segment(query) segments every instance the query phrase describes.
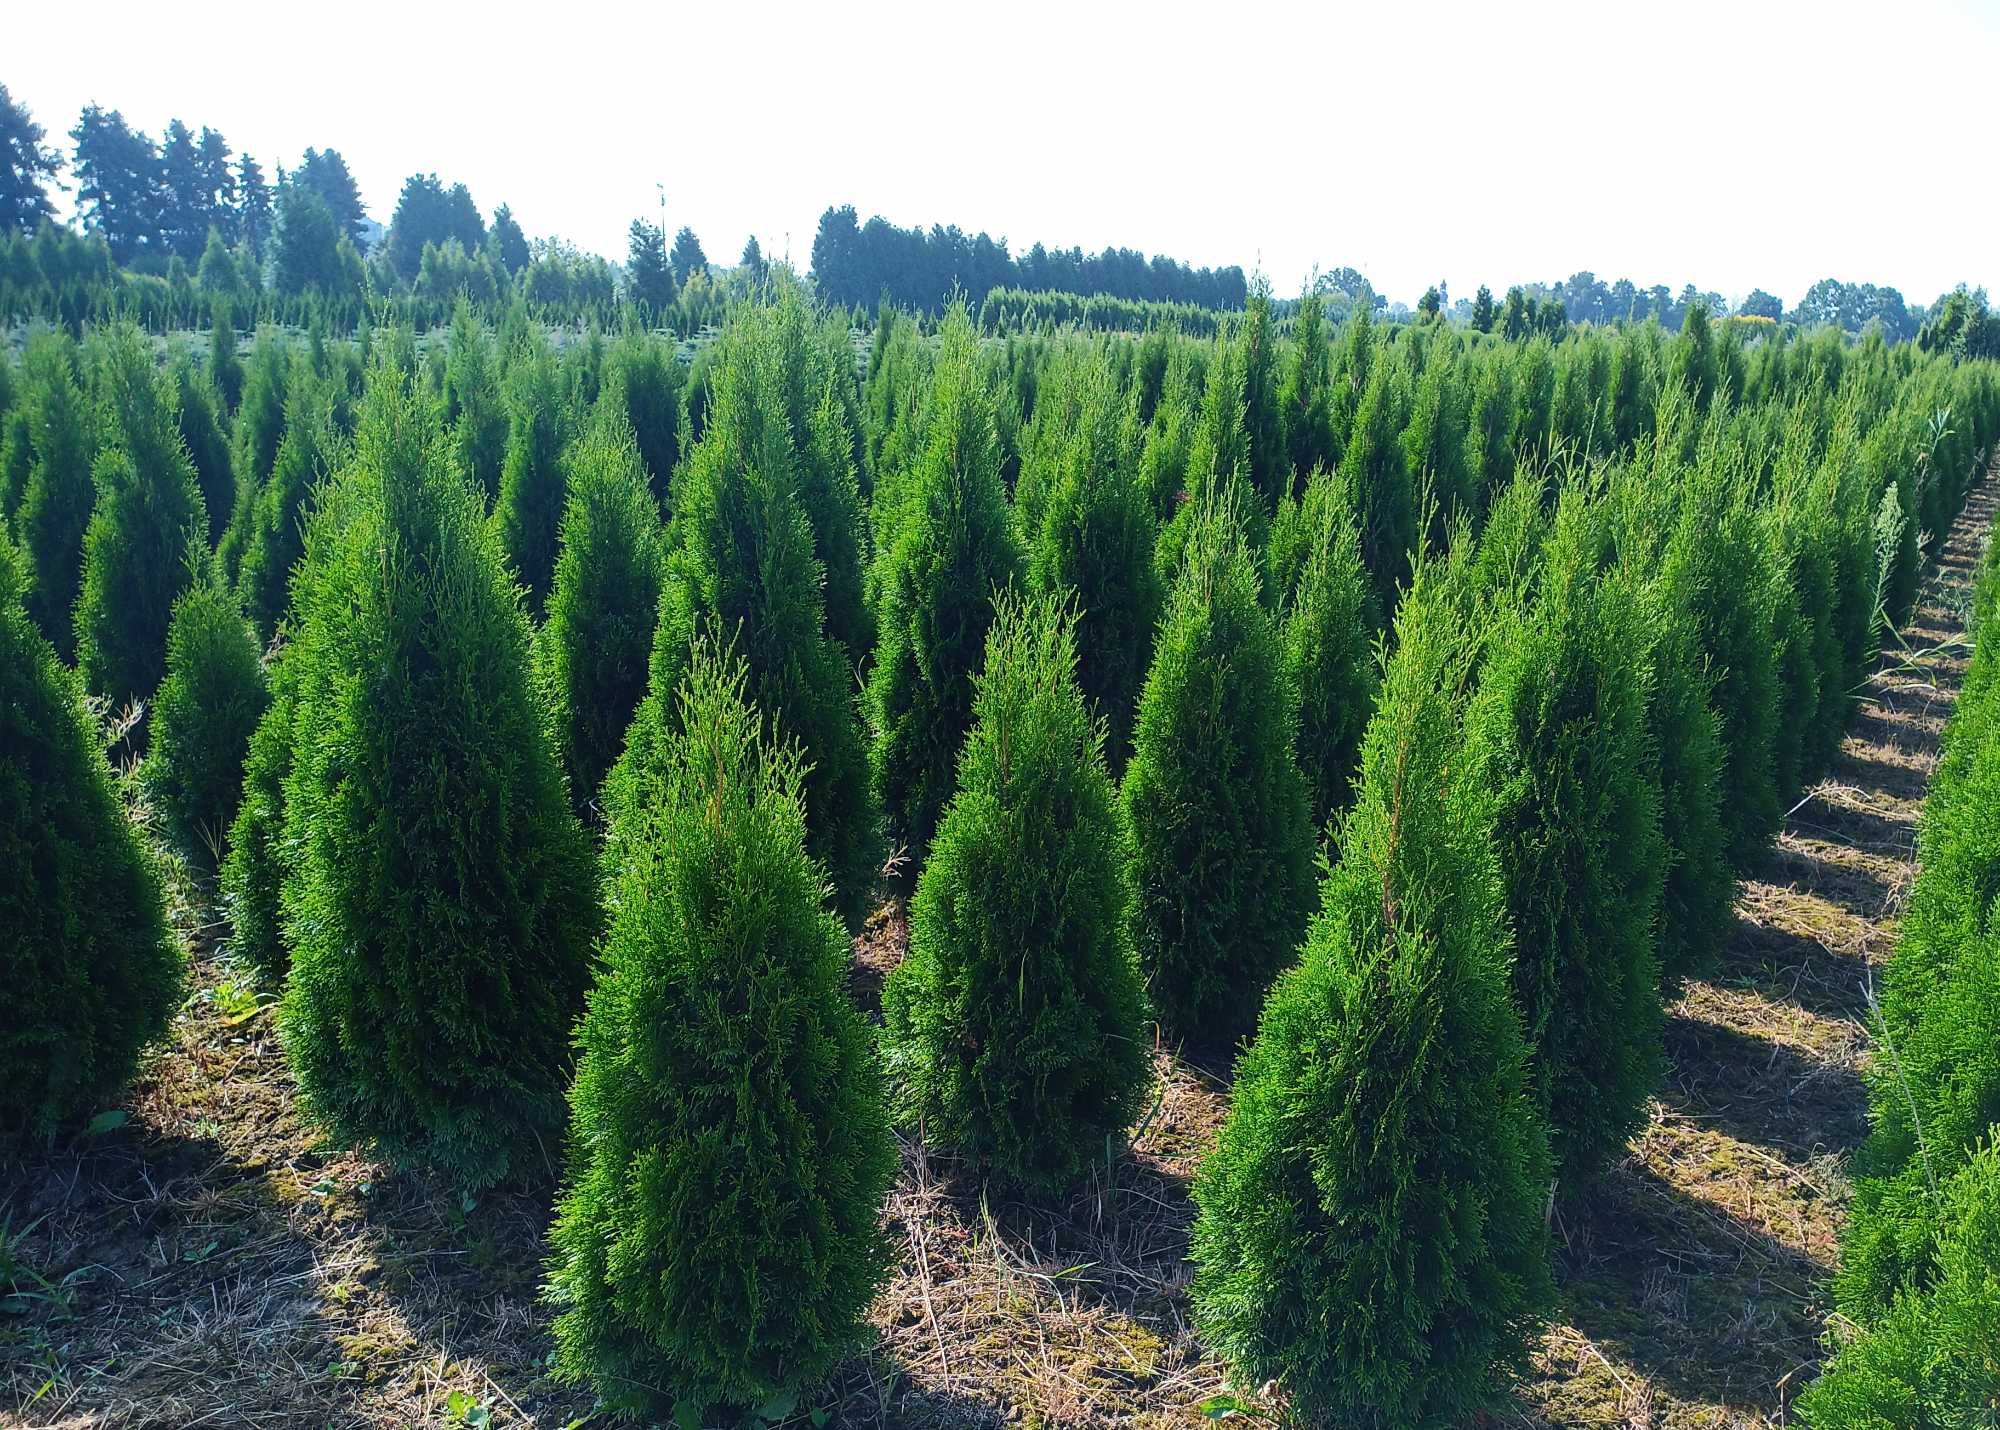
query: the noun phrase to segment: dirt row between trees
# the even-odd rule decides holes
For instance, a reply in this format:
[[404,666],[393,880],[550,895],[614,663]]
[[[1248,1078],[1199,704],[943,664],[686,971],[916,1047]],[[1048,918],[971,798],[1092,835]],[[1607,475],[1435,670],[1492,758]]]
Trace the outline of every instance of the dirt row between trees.
[[[593,1398],[546,1380],[547,1317],[537,1303],[551,1190],[503,1191],[474,1202],[351,1153],[326,1151],[297,1117],[269,1003],[215,952],[220,929],[182,913],[196,952],[192,997],[134,1096],[64,1147],[0,1166],[0,1426],[234,1426],[567,1425],[591,1422]],[[1974,489],[1927,583],[1916,617],[1871,678],[1835,771],[1793,811],[1759,878],[1742,885],[1736,931],[1712,978],[1691,984],[1668,1012],[1668,1071],[1649,1127],[1591,1207],[1568,1210],[1556,1236],[1563,1307],[1504,1423],[1526,1426],[1776,1426],[1816,1368],[1847,1189],[1841,1168],[1866,1132],[1867,993],[1913,875],[1916,819],[1966,657],[1962,636],[1972,577],[2000,483]],[[1132,1147],[1062,1205],[999,1201],[909,1139],[887,1216],[897,1255],[872,1313],[879,1344],[843,1369],[817,1409],[828,1423],[925,1427],[1188,1424],[1225,1377],[1194,1336],[1188,1313],[1189,1178],[1227,1109],[1226,1070],[1196,1068],[1161,1050],[1159,1094]],[[907,938],[899,901],[880,908],[856,947],[855,990],[868,1006]],[[197,890],[179,889],[182,911],[202,906]]]

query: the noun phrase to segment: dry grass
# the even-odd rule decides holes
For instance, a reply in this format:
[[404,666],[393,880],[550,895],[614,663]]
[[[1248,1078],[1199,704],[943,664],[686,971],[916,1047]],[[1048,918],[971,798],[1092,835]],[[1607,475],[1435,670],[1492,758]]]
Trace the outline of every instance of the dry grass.
[[[470,1205],[442,1188],[321,1144],[298,1120],[268,1007],[216,954],[197,890],[179,891],[197,988],[116,1129],[0,1165],[1,1250],[42,1278],[18,1314],[0,1316],[0,1426],[390,1426],[464,1423],[471,1408],[498,1425],[562,1426],[595,1420],[592,1398],[546,1380],[547,1318],[537,1304],[550,1186],[509,1188]],[[1523,1426],[1774,1426],[1815,1368],[1845,1198],[1844,1161],[1865,1131],[1863,981],[1889,950],[1913,863],[1915,819],[1963,659],[1945,646],[1957,632],[1972,555],[1995,501],[1984,487],[1968,503],[1907,641],[1872,680],[1839,767],[1796,809],[1760,877],[1743,885],[1736,932],[1713,977],[1688,985],[1668,1014],[1668,1069],[1650,1125],[1589,1207],[1567,1209],[1558,1230],[1563,1307],[1505,1421]],[[1186,1424],[1226,1379],[1188,1322],[1190,1176],[1227,1110],[1226,1075],[1158,1051],[1157,1100],[1133,1140],[1070,1199],[1037,1205],[987,1197],[975,1177],[911,1139],[885,1215],[899,1254],[870,1316],[876,1344],[842,1369],[820,1406],[836,1424],[930,1427]],[[908,937],[901,899],[890,899],[857,940],[853,989],[871,1013]]]

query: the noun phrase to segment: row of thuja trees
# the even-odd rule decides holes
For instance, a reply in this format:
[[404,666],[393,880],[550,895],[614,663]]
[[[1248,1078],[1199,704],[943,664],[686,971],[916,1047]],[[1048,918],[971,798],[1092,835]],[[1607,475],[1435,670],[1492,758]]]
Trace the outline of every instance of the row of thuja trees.
[[1988,541],[1970,616],[1974,647],[1927,797],[1918,846],[1919,866],[1878,1010],[1878,1051],[1869,1072],[1873,1133],[1858,1158],[1853,1217],[1845,1235],[1836,1290],[1842,1310],[1862,1330],[1800,1404],[1813,1425],[1953,1426],[1978,1424],[2000,1404],[2000,903],[2000,628],[2000,541]]
[[[1659,1060],[1661,994],[1720,942],[1734,884],[1832,753],[1881,628],[1914,600],[1922,535],[1943,530],[1992,437],[2000,390],[1989,368],[1823,338],[1745,348],[1701,323],[1513,344],[1438,327],[1325,326],[1310,300],[1282,342],[1260,300],[1225,337],[980,341],[961,310],[930,337],[887,315],[860,361],[846,327],[783,287],[693,360],[642,334],[554,345],[521,320],[492,336],[462,310],[447,341],[421,346],[406,330],[156,362],[137,332],[37,337],[6,379],[6,637],[5,899],[35,914],[17,956],[41,998],[31,1034],[6,1045],[6,1122],[45,1132],[112,1095],[171,1011],[182,961],[81,692],[113,711],[143,822],[197,872],[219,867],[234,954],[284,986],[278,1023],[306,1110],[334,1135],[475,1188],[536,1170],[567,1119],[572,1155],[553,1237],[558,1366],[620,1405],[785,1406],[846,1351],[887,1256],[876,1224],[901,1120],[1001,1182],[1046,1195],[1074,1186],[1149,1096],[1153,1022],[1173,1041],[1223,1052],[1253,1030],[1221,1141],[1197,1179],[1196,1311],[1245,1381],[1276,1378],[1302,1412],[1434,1424],[1487,1401],[1549,1302],[1545,1206],[1586,1191],[1640,1123]],[[879,1036],[847,999],[846,949],[893,847],[916,868],[908,956],[884,987]]]

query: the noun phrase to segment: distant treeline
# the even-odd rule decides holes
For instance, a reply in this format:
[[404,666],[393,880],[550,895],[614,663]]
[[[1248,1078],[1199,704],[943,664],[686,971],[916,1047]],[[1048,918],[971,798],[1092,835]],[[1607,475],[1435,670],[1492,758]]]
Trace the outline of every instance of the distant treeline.
[[876,215],[863,224],[853,206],[829,207],[821,217],[812,249],[812,273],[821,297],[840,305],[873,307],[885,293],[899,307],[930,313],[939,312],[957,291],[975,311],[993,290],[1006,288],[1179,304],[1218,310],[1241,310],[1249,287],[1241,267],[1195,268],[1168,257],[1115,247],[1090,256],[1079,247],[1051,250],[1039,242],[1018,258],[1009,253],[1006,238],[995,240],[983,231],[971,236],[956,227],[901,228]]

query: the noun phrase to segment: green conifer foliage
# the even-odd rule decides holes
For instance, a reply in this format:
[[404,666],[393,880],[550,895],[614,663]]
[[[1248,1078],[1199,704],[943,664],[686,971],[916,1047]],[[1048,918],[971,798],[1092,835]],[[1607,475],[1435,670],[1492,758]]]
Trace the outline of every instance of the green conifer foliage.
[[621,413],[600,413],[565,457],[569,495],[562,519],[561,539],[547,621],[536,640],[536,662],[556,727],[556,744],[569,777],[572,797],[580,810],[594,810],[603,780],[623,749],[627,730],[646,691],[663,574],[663,534],[641,456]]
[[1671,466],[1653,474],[1655,480],[1681,480],[1679,516],[1662,555],[1662,579],[1691,616],[1698,644],[1716,681],[1712,697],[1723,739],[1722,812],[1731,867],[1740,874],[1753,867],[1775,835],[1784,814],[1776,779],[1774,751],[1781,699],[1773,607],[1775,589],[1760,517],[1716,452],[1708,450],[1695,469],[1677,472]]
[[[1108,365],[1096,355],[1073,374],[1077,414],[1049,444],[1041,517],[1029,543],[1029,583],[1039,591],[1075,593],[1078,673],[1088,706],[1106,723],[1105,757],[1113,772],[1123,771],[1128,755],[1137,702],[1146,674],[1163,595],[1152,554],[1156,527],[1145,495],[1136,484],[1131,416]],[[1045,391],[1037,414],[1052,405]]]
[[1266,986],[1295,955],[1311,896],[1314,836],[1305,783],[1296,756],[1297,700],[1287,681],[1278,630],[1261,601],[1259,576],[1235,516],[1224,508],[1204,510],[1190,532],[1187,554],[1170,591],[1138,713],[1134,752],[1120,791],[1134,836],[1135,931],[1150,996],[1163,1026],[1177,1038],[1210,1047],[1227,1047],[1250,1028]]
[[539,1142],[559,1122],[570,1063],[568,1035],[582,998],[599,919],[591,845],[573,815],[528,676],[528,633],[475,493],[458,479],[431,406],[391,373],[378,371],[366,400],[355,458],[339,479],[339,507],[300,587],[300,635],[287,659],[296,703],[292,767],[285,783],[284,930],[293,958],[278,1022],[307,1112],[342,1141],[375,1143],[395,1163],[431,1165],[469,1188],[493,1184],[514,1168],[542,1166]]
[[198,871],[215,870],[237,811],[250,739],[270,702],[258,643],[233,596],[222,585],[208,558],[202,557],[198,579],[177,602],[169,629],[167,674],[153,702],[148,750],[141,772],[142,785],[155,808],[166,844]]
[[747,697],[745,670],[695,652],[658,768],[657,799],[635,810],[610,872],[611,918],[578,1041],[582,1055],[571,1097],[571,1177],[552,1232],[557,1375],[594,1384],[611,1407],[634,1412],[675,1408],[692,1423],[711,1407],[755,1408],[814,1387],[860,1338],[861,1320],[887,1258],[876,1220],[896,1161],[867,1029],[845,990],[849,940],[824,901],[822,868],[804,850],[803,772],[794,748],[766,743],[765,723]]
[[1196,344],[1183,340],[1174,344],[1162,382],[1161,393],[1149,416],[1141,444],[1137,480],[1157,520],[1167,521],[1175,514],[1187,491],[1189,449],[1196,428],[1200,380],[1195,368]]
[[1662,1012],[1654,944],[1665,858],[1647,739],[1647,673],[1641,611],[1624,580],[1598,577],[1605,536],[1601,514],[1573,489],[1561,500],[1529,607],[1502,614],[1489,633],[1477,691],[1466,716],[1470,782],[1493,797],[1493,845],[1515,944],[1512,985],[1530,1049],[1530,1084],[1566,1191],[1581,1191],[1621,1155],[1628,1138],[1644,1125],[1661,1058]]
[[1991,1141],[1938,1189],[1937,1276],[1932,1289],[1900,1295],[1869,1328],[1840,1348],[1818,1381],[1808,1387],[1796,1406],[1803,1423],[1817,1430],[1957,1430],[1988,1424],[2000,1399],[2000,1150]]
[[226,299],[218,299],[213,303],[204,371],[217,401],[217,413],[226,425],[241,403],[245,384],[245,371],[238,355],[238,343],[230,302]]
[[881,868],[879,830],[849,665],[825,630],[821,565],[814,555],[812,529],[799,501],[797,458],[786,425],[780,361],[770,324],[746,313],[723,335],[706,430],[680,471],[666,544],[669,553],[651,664],[650,688],[604,793],[612,844],[620,838],[621,809],[648,803],[657,759],[680,711],[677,694],[696,637],[711,635],[730,642],[749,665],[750,694],[784,741],[796,743],[805,762],[809,850],[825,863],[842,916],[858,928]]
[[999,474],[991,394],[979,372],[977,342],[968,316],[960,305],[947,317],[939,338],[925,449],[910,473],[904,508],[878,552],[878,651],[865,696],[873,732],[871,766],[876,788],[894,829],[907,842],[912,858],[920,861],[956,784],[957,761],[972,719],[973,678],[982,659],[995,596],[1020,577],[1025,563]]
[[230,949],[270,984],[281,984],[289,968],[290,954],[284,930],[282,897],[285,874],[285,786],[292,769],[298,704],[291,675],[290,646],[280,648],[266,669],[267,705],[252,733],[244,759],[240,792],[218,878],[231,931]]
[[1276,1378],[1300,1415],[1318,1422],[1388,1427],[1458,1426],[1499,1399],[1507,1376],[1520,1371],[1552,1292],[1544,1216],[1552,1167],[1545,1133],[1527,1095],[1522,1027],[1507,995],[1508,950],[1501,893],[1487,842],[1490,814],[1477,782],[1466,780],[1458,717],[1473,641],[1423,571],[1398,616],[1398,643],[1365,744],[1359,801],[1343,830],[1341,863],[1329,870],[1301,963],[1281,979],[1265,1007],[1256,1039],[1237,1067],[1229,1119],[1196,1178],[1194,1314],[1207,1342],[1230,1360],[1240,1386]]
[[1295,485],[1317,470],[1333,470],[1337,454],[1331,407],[1329,340],[1321,296],[1314,292],[1303,299],[1293,320],[1292,341],[1277,401],[1284,423],[1288,458]]
[[1383,352],[1373,359],[1366,388],[1362,393],[1338,473],[1360,527],[1363,562],[1370,575],[1376,607],[1386,620],[1394,613],[1402,587],[1409,578],[1420,535],[1417,489],[1401,444],[1408,404],[1405,372],[1395,355]]
[[250,535],[251,519],[257,496],[271,475],[286,426],[288,391],[293,370],[288,344],[275,333],[267,329],[258,333],[244,379],[242,398],[234,416],[235,503],[228,528],[218,548],[226,578],[236,580],[242,555]]
[[28,563],[25,609],[65,662],[74,658],[76,633],[73,612],[82,583],[85,534],[98,493],[92,477],[98,436],[87,401],[76,380],[74,351],[66,337],[46,333],[31,340],[24,356],[18,401],[32,437],[32,460],[15,526]]
[[501,386],[501,376],[491,340],[468,302],[461,299],[454,314],[443,374],[444,415],[452,433],[461,472],[490,502],[497,497],[508,441],[508,416]]
[[220,400],[190,356],[183,354],[171,368],[179,432],[193,465],[207,517],[205,549],[212,549],[220,541],[235,504],[235,479],[230,448],[223,429]]
[[100,1111],[130,1077],[144,1048],[163,1034],[182,992],[183,958],[167,924],[159,876],[123,809],[78,685],[21,609],[23,571],[9,543],[0,537],[0,929],[0,985],[8,989],[9,1015],[0,1022],[0,1137],[47,1136],[74,1117]]
[[986,1165],[1003,1182],[1040,1192],[1065,1191],[1132,1124],[1151,1081],[1144,998],[1132,935],[1129,839],[1101,754],[1101,732],[1076,683],[1075,614],[1044,594],[1026,600],[1003,595],[977,686],[974,727],[961,760],[959,790],[946,812],[910,907],[910,953],[883,987],[884,1059],[897,1111],[936,1142]]
[[1331,473],[1314,470],[1297,500],[1285,498],[1274,524],[1268,590],[1277,607],[1285,671],[1299,701],[1298,753],[1314,825],[1322,830],[1347,806],[1352,782],[1358,771],[1361,742],[1373,707],[1377,678],[1373,641],[1377,626],[1371,585],[1361,563],[1358,527],[1341,484]]
[[1261,498],[1259,505],[1267,516],[1279,497],[1290,492],[1296,477],[1291,466],[1280,396],[1276,334],[1273,330],[1270,299],[1261,282],[1249,298],[1242,331],[1244,386],[1244,419],[1248,464],[1247,478]]
[[274,462],[254,497],[240,532],[237,593],[261,640],[271,641],[289,610],[292,573],[304,550],[311,505],[320,482],[343,458],[346,442],[337,434],[331,400],[323,385],[302,377],[291,385],[286,403],[287,419]]
[[682,453],[682,391],[686,374],[673,345],[638,332],[624,334],[605,354],[600,400],[608,399],[620,407],[632,431],[657,505],[663,510],[667,508],[670,480]]
[[78,666],[89,691],[119,705],[150,698],[165,672],[168,625],[173,605],[192,580],[188,557],[191,543],[205,543],[207,523],[193,468],[174,422],[170,380],[157,372],[149,346],[135,329],[119,327],[97,341],[95,369],[101,409],[101,448],[92,473],[99,495],[86,531],[83,581],[75,612]]
[[565,495],[561,454],[572,433],[573,419],[566,402],[553,352],[539,341],[513,363],[503,384],[508,433],[495,517],[502,549],[525,592],[528,609],[538,622],[543,616],[553,581]]
[[1249,436],[1245,427],[1244,370],[1245,346],[1240,341],[1220,344],[1208,369],[1199,417],[1188,440],[1185,472],[1176,494],[1177,508],[1158,536],[1154,554],[1155,567],[1163,587],[1174,581],[1196,525],[1210,509],[1227,510],[1240,525],[1252,552],[1261,554],[1268,545],[1271,514],[1250,482]]

